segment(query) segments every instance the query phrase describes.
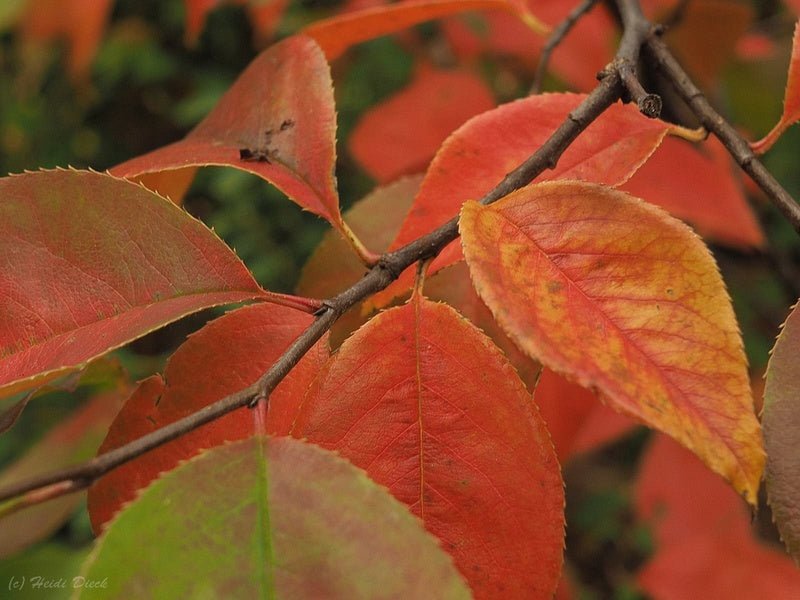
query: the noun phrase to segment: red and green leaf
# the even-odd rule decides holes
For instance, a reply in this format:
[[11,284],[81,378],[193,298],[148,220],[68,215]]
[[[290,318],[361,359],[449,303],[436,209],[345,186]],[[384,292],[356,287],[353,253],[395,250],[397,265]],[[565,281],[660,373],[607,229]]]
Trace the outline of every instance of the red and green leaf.
[[89,598],[311,598],[350,599],[431,597],[452,600],[470,598],[469,590],[446,553],[401,504],[346,461],[315,446],[287,438],[256,437],[212,449],[156,480],[111,523],[82,567],[83,581],[105,583],[92,589],[85,585],[76,597]]
[[795,25],[791,56],[788,72],[784,101],[783,112],[777,124],[764,138],[751,144],[752,149],[759,154],[766,153],[783,133],[787,129],[793,124],[800,119],[800,21]]
[[6,396],[40,385],[157,328],[203,308],[251,299],[282,300],[279,296],[262,290],[236,255],[205,226],[168,201],[131,182],[92,172],[59,170],[11,176],[0,180],[0,260],[6,266],[0,274],[0,296],[4,308],[0,316],[0,395]]
[[[194,412],[255,382],[314,319],[308,314],[272,304],[257,304],[233,311],[211,322],[188,339],[168,361],[163,377],[157,375],[144,380],[127,401],[110,428],[99,452],[110,451]],[[88,500],[90,516],[95,531],[99,531],[123,505],[136,497],[137,491],[145,487],[162,472],[167,471],[206,448],[252,436],[256,431],[253,411],[243,409],[231,413],[154,450],[104,476],[90,488]],[[268,433],[285,434],[293,421],[302,396],[329,355],[324,339],[314,347],[270,395],[266,427]]]
[[798,511],[798,500],[800,496],[800,454],[797,449],[800,444],[800,375],[798,371],[800,355],[800,312],[795,304],[784,325],[772,352],[767,370],[762,421],[767,455],[765,478],[768,497],[775,521],[788,551],[800,563],[800,515]]
[[760,428],[756,419],[741,338],[730,301],[711,253],[688,228],[659,209],[619,191],[581,181],[535,183],[487,207],[471,201],[463,207],[460,225],[465,256],[477,290],[507,334],[532,357],[583,386],[599,390],[614,408],[667,433],[698,454],[711,469],[721,474],[753,504],[765,461]]
[[561,569],[563,536],[563,490],[558,464],[547,431],[518,375],[493,343],[447,305],[435,303],[415,294],[408,304],[379,314],[349,338],[327,364],[303,404],[291,434],[336,451],[353,462],[405,503],[442,542],[478,598],[545,597],[554,593]]

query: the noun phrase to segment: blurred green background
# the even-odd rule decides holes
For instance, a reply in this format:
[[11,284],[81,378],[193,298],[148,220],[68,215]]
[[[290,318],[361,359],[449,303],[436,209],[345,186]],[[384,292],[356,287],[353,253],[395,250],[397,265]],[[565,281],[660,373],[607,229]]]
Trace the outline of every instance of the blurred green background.
[[[0,33],[0,174],[60,166],[102,170],[182,137],[206,114],[257,52],[250,23],[242,6],[224,5],[212,12],[196,47],[188,48],[184,42],[185,5],[179,0],[117,0],[88,81],[75,83],[64,70],[64,46],[55,44],[34,51],[23,47],[13,27]],[[583,584],[583,598],[639,598],[631,574],[652,549],[647,531],[634,524],[630,502],[631,478],[647,434],[639,432],[611,447],[581,460],[567,469],[569,535],[568,557]],[[239,254],[263,286],[275,291],[292,292],[303,264],[328,227],[324,221],[300,209],[264,181],[231,169],[203,168],[191,188],[184,205],[218,232]],[[711,246],[727,280],[744,335],[747,352],[754,374],[763,372],[773,340],[790,306],[800,295],[800,245],[794,232],[772,208],[757,200],[753,201],[770,243],[764,252],[746,252]],[[349,155],[346,140],[363,111],[407,84],[415,57],[392,39],[381,39],[358,46],[334,66],[339,134],[337,178],[344,208],[368,192],[374,184]],[[780,115],[792,19],[778,2],[754,2],[760,30],[777,38],[780,44],[776,55],[754,63],[734,59],[725,69],[722,87],[713,94],[715,104],[745,130],[765,132]],[[74,575],[92,537],[83,507],[52,539],[0,564],[0,585],[12,574],[41,572]],[[0,436],[0,467],[9,463],[90,394],[85,390],[76,394],[59,393],[31,404],[15,428]],[[136,379],[160,370],[170,352],[217,311],[206,311],[144,338],[118,354]],[[795,197],[800,197],[800,171],[797,167],[800,131],[792,128],[765,158],[768,167]],[[507,62],[484,59],[479,67],[501,102],[525,93],[531,76]],[[336,12],[336,1],[294,1],[279,26],[278,38],[295,32],[305,23]],[[419,27],[423,40],[438,40],[436,24]],[[563,87],[557,79],[547,79],[549,90]]]

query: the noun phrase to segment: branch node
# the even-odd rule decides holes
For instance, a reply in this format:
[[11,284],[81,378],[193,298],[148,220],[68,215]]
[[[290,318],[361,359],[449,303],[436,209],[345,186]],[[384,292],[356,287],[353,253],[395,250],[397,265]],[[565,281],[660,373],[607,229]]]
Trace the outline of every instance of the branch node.
[[660,116],[662,108],[662,98],[658,95],[649,93],[639,99],[637,103],[639,109],[642,114],[649,118],[657,118]]

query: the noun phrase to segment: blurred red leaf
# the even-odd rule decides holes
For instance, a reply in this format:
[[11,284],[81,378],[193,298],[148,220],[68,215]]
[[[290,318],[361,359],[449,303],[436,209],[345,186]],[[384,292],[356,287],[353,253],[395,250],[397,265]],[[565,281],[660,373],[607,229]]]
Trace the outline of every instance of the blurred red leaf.
[[722,474],[754,504],[764,462],[760,427],[755,415],[741,336],[726,289],[711,254],[689,228],[657,208],[612,188],[576,181],[558,181],[530,185],[487,207],[470,201],[461,209],[460,228],[464,252],[476,289],[507,334],[530,356],[586,387],[596,388],[618,410],[669,434],[698,454],[710,468]]
[[605,405],[590,391],[568,380],[549,369],[544,368],[534,391],[534,400],[537,405],[550,433],[560,461],[563,464],[577,454],[595,449],[617,438],[630,430],[636,424],[630,418],[617,413]]
[[185,36],[187,45],[195,45],[204,28],[209,13],[224,3],[245,5],[256,35],[262,42],[271,38],[280,18],[288,4],[288,0],[184,0],[186,11],[186,31]]
[[751,144],[752,149],[757,153],[764,153],[773,145],[786,129],[800,119],[800,21],[795,25],[791,57],[787,77],[787,82],[784,99],[784,106],[782,115],[775,127],[762,139]]
[[[448,18],[443,24],[444,32],[457,54],[466,59],[473,58],[482,53],[489,53],[510,56],[533,68],[546,40],[544,36],[535,35],[514,17],[508,13],[493,11],[468,20],[461,17]],[[551,71],[575,88],[581,90],[591,90],[596,83],[596,73],[613,58],[614,21],[602,6],[597,6],[577,23],[552,55],[550,65]],[[530,3],[536,15],[544,22],[553,27],[559,24],[577,4],[574,0],[538,0]]]
[[435,303],[415,294],[408,304],[380,313],[347,340],[325,368],[304,402],[292,434],[342,454],[387,488],[421,518],[428,530],[438,536],[478,598],[545,597],[554,594],[561,570],[563,537],[563,491],[559,468],[547,431],[521,381],[498,349],[474,327],[446,305]]
[[410,0],[386,6],[371,7],[313,23],[301,32],[315,39],[331,62],[351,46],[378,37],[399,31],[416,24],[461,12],[491,9],[499,9],[511,11],[532,29],[542,31],[544,26],[533,16],[524,0]]
[[389,99],[371,108],[362,118],[354,129],[349,142],[352,154],[368,173],[380,182],[389,182],[401,175],[424,171],[428,163],[446,137],[466,120],[495,106],[493,95],[480,78],[467,72],[437,70],[424,64],[419,69],[410,85]]
[[262,53],[247,67],[209,115],[182,140],[128,161],[111,169],[113,174],[129,178],[155,172],[172,171],[186,167],[212,165],[229,166],[258,175],[275,185],[301,206],[330,221],[334,226],[343,229],[334,177],[336,121],[331,78],[328,66],[320,50],[311,39],[294,35]]
[[[55,469],[68,467],[90,458],[100,443],[110,423],[121,406],[127,388],[121,385],[119,390],[101,393],[76,410],[51,430],[27,452],[3,470],[0,476],[0,484],[8,484],[33,476],[51,472]],[[69,494],[0,518],[0,556],[6,557],[52,535],[69,517],[81,502],[84,494]]]
[[[728,152],[716,138],[710,138],[699,147],[680,139],[668,137],[633,177],[620,187],[635,196],[662,207],[675,216],[691,223],[702,235],[733,246],[758,247],[764,243],[764,236],[743,192],[741,184],[734,177]],[[676,165],[680,165],[680,175],[676,177]]]
[[[479,198],[489,191],[508,173],[530,156],[567,118],[569,112],[578,106],[585,96],[577,94],[545,94],[530,97],[506,104],[472,118],[447,139],[432,162],[413,205],[390,249],[395,249],[433,230],[451,219],[466,200]],[[628,179],[659,145],[672,126],[660,120],[644,118],[633,105],[614,104],[590,125],[565,152],[554,169],[545,171],[535,180],[568,179],[581,179],[609,185],[619,185]],[[407,269],[398,280],[372,298],[373,305],[382,306],[410,287],[413,277],[413,269]],[[453,243],[443,250],[430,267],[430,274],[463,258],[458,243]]]
[[42,41],[50,41],[57,38],[66,38],[69,45],[68,69],[73,78],[82,78],[87,76],[92,62],[103,36],[112,8],[112,0],[29,0],[22,15],[21,35],[29,40]]
[[[141,382],[112,424],[100,450],[102,454],[197,411],[211,403],[248,386],[258,379],[313,320],[312,316],[292,309],[270,304],[257,304],[233,311],[211,322],[188,339],[169,359],[163,376],[153,376]],[[161,473],[205,449],[227,441],[243,439],[255,434],[254,414],[249,410],[242,409],[229,414],[154,450],[120,467],[96,482],[89,490],[89,511],[94,529],[99,532],[118,510]],[[285,434],[294,418],[298,403],[328,356],[326,340],[322,340],[301,361],[270,395],[267,422],[267,433]]]
[[639,574],[638,580],[643,589],[656,600],[682,600],[688,598],[728,598],[740,600],[794,600],[800,587],[800,573],[788,557],[757,542],[752,535],[748,508],[723,481],[708,470],[697,458],[668,438],[659,435],[652,441],[640,468],[635,503],[639,518],[654,525],[657,553]]
[[151,331],[202,308],[256,298],[268,300],[281,298],[261,289],[241,261],[213,232],[176,206],[133,183],[104,174],[67,170],[19,174],[0,180],[0,261],[6,266],[0,274],[0,297],[4,308],[0,315],[0,397],[33,388]]

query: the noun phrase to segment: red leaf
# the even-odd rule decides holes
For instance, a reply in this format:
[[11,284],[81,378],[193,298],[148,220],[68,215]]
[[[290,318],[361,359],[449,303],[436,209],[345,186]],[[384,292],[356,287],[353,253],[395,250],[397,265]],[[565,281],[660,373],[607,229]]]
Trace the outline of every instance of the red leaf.
[[[728,152],[716,138],[710,138],[701,146],[697,147],[681,139],[668,137],[644,165],[622,188],[635,196],[662,207],[675,216],[693,224],[702,235],[734,246],[759,247],[764,243],[763,233],[747,201],[740,184],[734,177]],[[675,165],[681,165],[680,176],[676,177]]]
[[428,163],[447,135],[471,117],[494,107],[495,103],[491,93],[481,79],[467,72],[443,71],[426,66],[422,66],[409,86],[388,100],[372,108],[359,122],[353,132],[349,142],[352,154],[368,173],[380,182],[392,181],[401,175],[424,171]]
[[[395,249],[431,231],[453,218],[466,200],[479,198],[489,191],[510,171],[527,159],[567,118],[568,114],[581,103],[586,96],[575,94],[545,94],[530,97],[506,104],[471,119],[447,139],[432,162],[409,214],[390,248]],[[662,121],[644,118],[632,105],[615,104],[585,130],[566,151],[555,168],[540,175],[536,181],[555,179],[581,179],[609,185],[619,185],[628,179],[659,145],[672,126]],[[374,306],[382,306],[410,286],[413,279],[413,269],[408,269],[398,281],[372,298]],[[454,242],[444,250],[429,268],[432,273],[463,258],[459,245]]]
[[654,523],[658,552],[639,574],[639,584],[655,600],[682,600],[686,598],[734,598],[738,600],[795,599],[800,585],[800,573],[786,556],[757,542],[751,532],[750,517],[745,505],[723,481],[710,472],[698,459],[666,437],[657,436],[651,444],[641,466],[636,495],[636,508],[641,518]]
[[561,569],[563,534],[563,491],[558,465],[545,426],[536,413],[528,393],[511,366],[489,340],[451,309],[415,295],[407,305],[381,313],[347,340],[326,367],[304,403],[292,434],[343,454],[405,503],[422,519],[427,529],[439,537],[478,598],[545,597],[554,594]]
[[774,347],[767,369],[764,396],[763,424],[766,448],[768,452],[765,477],[768,500],[773,511],[773,516],[787,548],[800,565],[800,515],[797,502],[800,495],[800,454],[797,449],[800,442],[800,377],[798,370],[800,359],[800,304],[796,304],[788,316]]
[[536,183],[509,195],[488,207],[469,201],[462,210],[460,224],[464,253],[477,290],[507,334],[530,356],[586,387],[597,388],[617,410],[670,434],[699,455],[710,468],[722,474],[754,504],[764,460],[760,427],[753,411],[753,403],[741,337],[727,292],[710,252],[688,228],[659,209],[614,189],[573,181]]
[[[111,426],[99,452],[107,452],[196,411],[255,382],[314,319],[308,314],[272,304],[257,304],[233,311],[210,323],[189,338],[168,361],[163,377],[153,376],[143,381],[128,400]],[[119,509],[162,472],[172,469],[181,461],[190,458],[202,450],[228,441],[246,438],[255,433],[254,416],[250,410],[243,409],[231,413],[150,452],[118,468],[95,483],[89,490],[89,510],[94,530],[99,532]],[[267,429],[269,433],[286,434],[304,393],[327,358],[327,343],[323,339],[311,350],[270,396]]]
[[[481,53],[499,54],[513,57],[532,69],[546,41],[544,36],[535,35],[512,15],[504,12],[494,11],[483,14],[477,26],[463,18],[455,17],[443,22],[443,29],[455,52],[464,59],[473,59]],[[616,27],[613,20],[602,6],[598,6],[580,20],[568,34],[552,55],[550,63],[552,72],[578,90],[590,90],[597,84],[596,73],[613,59],[613,41]],[[538,17],[551,26],[558,25],[577,4],[572,0],[564,1],[531,3]]]
[[305,28],[302,33],[315,39],[331,62],[351,46],[374,38],[393,33],[420,23],[460,12],[490,9],[497,9],[513,11],[534,30],[544,31],[545,27],[530,13],[525,0],[410,0],[398,4],[368,8],[363,10],[316,22]]
[[128,161],[112,169],[113,174],[130,178],[153,172],[170,171],[186,167],[212,165],[229,166],[255,174],[271,182],[301,206],[328,220],[336,227],[343,228],[334,178],[336,122],[330,71],[322,53],[313,41],[300,35],[286,39],[259,55],[239,77],[210,114],[182,140]]
[[550,433],[560,461],[563,464],[576,454],[588,451],[605,444],[628,432],[635,423],[629,418],[619,414],[602,404],[592,392],[567,380],[549,369],[543,369],[534,392],[534,400],[537,405]]
[[21,24],[21,34],[24,38],[41,41],[50,41],[55,38],[65,37],[70,45],[68,64],[70,75],[77,79],[87,76],[93,59],[104,33],[111,12],[112,4],[111,0],[28,0]]
[[5,396],[39,385],[168,323],[205,307],[257,298],[272,299],[275,295],[262,291],[236,255],[206,227],[173,204],[135,184],[99,173],[59,170],[12,176],[0,180],[0,261],[6,266],[0,274],[0,296],[4,310],[0,314],[0,395]]
[[288,0],[184,0],[186,11],[186,31],[185,36],[187,45],[195,45],[204,27],[208,14],[224,2],[245,5],[257,37],[262,41],[268,40],[272,36],[280,18],[288,4]]
[[765,153],[790,126],[800,119],[800,21],[795,25],[791,57],[788,71],[787,82],[784,99],[784,108],[780,119],[773,129],[762,139],[751,144],[753,151],[759,154]]

